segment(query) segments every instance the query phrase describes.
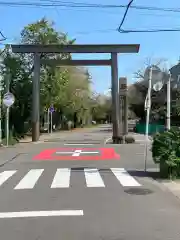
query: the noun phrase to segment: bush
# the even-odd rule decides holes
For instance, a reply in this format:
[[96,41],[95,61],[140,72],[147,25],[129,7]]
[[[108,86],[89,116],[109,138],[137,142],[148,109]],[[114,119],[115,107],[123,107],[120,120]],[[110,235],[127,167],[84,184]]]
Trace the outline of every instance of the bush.
[[171,130],[161,133],[156,134],[153,139],[152,148],[152,154],[154,162],[159,164],[160,168],[160,176],[164,178],[175,178],[180,177],[180,130],[177,128],[172,128]]
[[133,136],[125,136],[125,143],[129,144],[134,143],[135,143],[135,140]]
[[[14,144],[18,143],[18,139],[16,137],[12,136],[12,135],[10,132],[8,145],[16,145]],[[2,138],[2,143],[5,147],[7,145],[7,141],[5,137],[3,140]]]

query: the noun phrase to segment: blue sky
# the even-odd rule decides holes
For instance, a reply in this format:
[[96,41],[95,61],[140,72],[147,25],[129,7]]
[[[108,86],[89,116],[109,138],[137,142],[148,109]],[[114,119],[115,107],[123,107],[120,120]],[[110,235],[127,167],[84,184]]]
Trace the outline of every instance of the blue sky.
[[[47,8],[37,7],[5,7],[0,5],[0,28],[10,43],[18,41],[19,34],[23,27],[29,23],[35,22],[45,16],[47,19],[52,20],[56,23],[56,29],[60,31],[68,32],[69,36],[77,39],[77,43],[84,44],[93,43],[106,44],[137,43],[141,45],[139,54],[125,54],[119,55],[119,76],[126,76],[129,83],[134,82],[133,73],[138,69],[142,68],[147,57],[153,60],[162,58],[167,59],[167,67],[177,63],[180,55],[180,32],[170,33],[137,33],[121,34],[116,31],[115,30],[120,22],[125,9],[108,9],[104,10],[100,9],[86,9],[82,10],[78,9],[73,9],[58,7]],[[145,28],[171,28],[180,26],[180,13],[146,11],[130,9],[126,20],[123,27],[124,29]],[[90,71],[92,75],[93,87],[97,92],[103,92],[110,87],[110,68],[106,67],[89,67]],[[180,2],[176,0],[171,1],[167,0],[149,1],[151,0],[134,0],[135,5],[151,6],[175,8],[180,8]],[[127,4],[129,0],[73,0],[73,2],[79,2],[107,4]],[[108,55],[99,54],[93,55],[77,55],[73,58],[108,58]],[[20,0],[25,2],[28,0]],[[34,0],[30,2],[37,1],[39,0]],[[156,5],[158,1],[158,6]]]

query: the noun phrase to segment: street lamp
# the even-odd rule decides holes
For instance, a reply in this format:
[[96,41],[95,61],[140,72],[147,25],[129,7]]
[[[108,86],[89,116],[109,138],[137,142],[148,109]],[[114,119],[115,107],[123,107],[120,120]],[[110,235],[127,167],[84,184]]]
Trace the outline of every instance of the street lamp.
[[0,147],[2,144],[2,97],[3,83],[2,82],[3,78],[4,77],[0,76]]
[[167,118],[167,130],[170,130],[171,126],[171,121],[170,117],[171,111],[171,73],[169,73],[169,75],[167,83],[167,116],[166,114]]
[[151,97],[152,87],[154,91],[160,91],[162,89],[163,85],[163,75],[159,67],[155,66],[156,65],[152,65],[148,67],[147,67],[145,71],[144,77],[145,81],[148,81],[148,90],[145,102],[146,118],[146,129],[145,133],[146,137],[146,140],[148,140],[149,126],[150,111],[151,107]]
[[161,70],[157,66],[153,65],[146,68],[144,76],[145,81],[148,81],[148,90],[145,102],[146,117],[145,134],[145,153],[144,168],[146,172],[147,166],[147,159],[148,145],[147,147],[149,132],[149,121],[150,117],[151,101],[151,96],[152,88],[156,91],[160,91],[163,85],[162,78],[162,74]]

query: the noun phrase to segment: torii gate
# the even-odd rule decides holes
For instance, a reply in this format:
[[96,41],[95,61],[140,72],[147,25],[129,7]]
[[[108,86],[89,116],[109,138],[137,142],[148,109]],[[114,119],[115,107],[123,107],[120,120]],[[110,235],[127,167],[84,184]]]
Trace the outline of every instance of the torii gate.
[[[81,44],[67,45],[46,45],[34,44],[36,45],[28,44],[22,45],[11,45],[13,53],[34,53],[34,69],[33,86],[32,120],[32,141],[35,142],[39,140],[40,132],[40,123],[39,125],[40,118],[39,114],[40,106],[40,99],[39,95],[40,91],[40,64],[41,62],[46,64],[78,66],[82,65],[87,66],[94,65],[98,66],[102,65],[107,66],[111,66],[111,73],[112,95],[112,105],[113,107],[112,112],[113,134],[113,143],[120,143],[120,130],[119,97],[119,92],[118,69],[118,53],[139,53],[140,44],[87,44],[79,45]],[[106,60],[52,60],[46,61],[40,59],[40,53],[111,53],[111,58]]]

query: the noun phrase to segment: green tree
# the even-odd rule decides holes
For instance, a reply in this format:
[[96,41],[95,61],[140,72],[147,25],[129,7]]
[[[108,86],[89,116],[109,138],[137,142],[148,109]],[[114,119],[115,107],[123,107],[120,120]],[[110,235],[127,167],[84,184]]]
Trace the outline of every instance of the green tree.
[[101,95],[100,94],[96,96],[95,97],[92,101],[92,112],[93,120],[94,120],[99,123],[103,121],[110,121],[111,113],[111,98],[105,97],[107,96]]
[[20,133],[24,131],[24,124],[22,124],[26,121],[30,114],[32,93],[32,85],[31,80],[28,76],[28,71],[27,73],[26,68],[23,61],[19,56],[20,55],[10,54],[9,51],[9,46],[6,46],[2,54],[1,55],[1,64],[0,68],[1,76],[3,76],[3,93],[4,95],[7,90],[7,85],[9,82],[9,89],[14,95],[16,100],[14,104],[11,108],[10,122],[11,126],[13,124],[17,132]]
[[[58,123],[64,114],[71,118],[76,115],[78,119],[88,117],[90,113],[89,108],[90,110],[89,96],[91,95],[90,86],[90,76],[87,70],[83,68],[47,66],[41,66],[40,89],[41,111],[41,115],[44,116],[44,108],[54,104],[57,113],[59,113],[56,123]],[[4,84],[5,86],[5,80],[10,75],[10,91],[16,96],[16,101],[11,110],[11,123],[15,126],[15,130],[19,133],[24,133],[24,122],[31,119],[32,87],[33,59],[33,54],[13,54],[9,52],[9,48],[7,45],[1,56],[2,61],[0,67],[1,75],[3,76]],[[75,39],[72,40],[68,38],[67,34],[57,32],[54,27],[54,24],[44,18],[37,22],[26,25],[21,33],[20,44],[74,44]],[[66,53],[64,54],[41,54],[41,59],[70,59],[72,54]]]

